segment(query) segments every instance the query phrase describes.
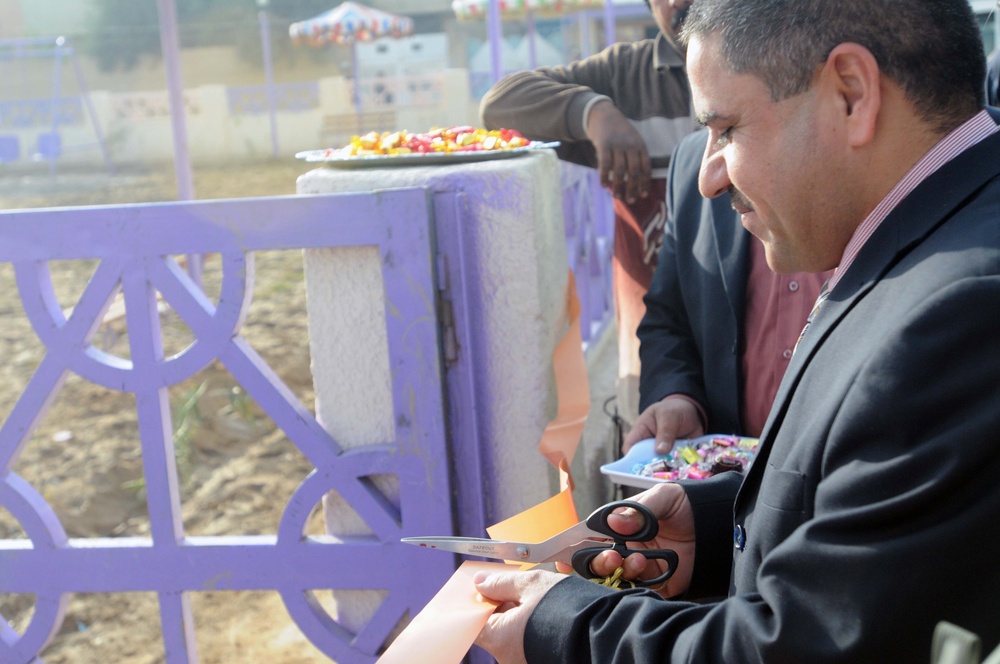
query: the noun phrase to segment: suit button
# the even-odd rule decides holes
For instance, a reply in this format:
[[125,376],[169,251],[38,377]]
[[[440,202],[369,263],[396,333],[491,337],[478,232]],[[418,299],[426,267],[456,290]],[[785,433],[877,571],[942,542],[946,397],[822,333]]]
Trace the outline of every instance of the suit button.
[[746,539],[746,533],[742,525],[737,524],[734,529],[734,545],[737,550],[742,551],[745,549]]

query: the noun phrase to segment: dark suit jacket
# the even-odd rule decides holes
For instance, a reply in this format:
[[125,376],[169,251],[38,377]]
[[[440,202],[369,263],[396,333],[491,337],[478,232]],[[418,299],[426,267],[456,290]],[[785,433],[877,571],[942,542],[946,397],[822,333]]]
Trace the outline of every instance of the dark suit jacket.
[[714,433],[741,433],[740,341],[743,326],[750,237],[737,220],[727,195],[706,201],[689,175],[698,170],[707,138],[707,131],[699,131],[683,139],[674,152],[667,188],[669,217],[664,233],[664,242],[650,288],[644,299],[647,310],[637,332],[640,342],[640,412],[670,394],[686,394],[705,406],[708,414],[707,431]]
[[[944,619],[979,634],[988,652],[1000,641],[1000,370],[1000,136],[995,134],[944,165],[901,202],[868,241],[810,327],[786,373],[761,440],[760,450],[733,502],[736,475],[684,485],[696,511],[698,577],[728,574],[700,563],[707,546],[727,546],[733,557],[730,598],[707,604],[659,601],[647,591],[612,592],[577,578],[567,578],[549,591],[529,619],[525,640],[528,662],[811,662],[907,663],[928,661],[934,625]],[[729,510],[732,520],[703,518]]]

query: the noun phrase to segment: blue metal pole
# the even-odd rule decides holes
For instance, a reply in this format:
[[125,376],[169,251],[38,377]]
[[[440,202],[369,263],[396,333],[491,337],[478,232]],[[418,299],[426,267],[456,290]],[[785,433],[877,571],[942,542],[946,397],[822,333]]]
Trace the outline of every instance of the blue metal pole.
[[263,8],[258,14],[261,35],[265,76],[265,91],[268,105],[272,151],[272,157],[277,158],[279,153],[278,134],[276,116],[276,107],[273,74],[273,64],[269,20],[269,14]]
[[[166,72],[174,148],[174,164],[179,200],[194,200],[194,189],[186,123],[182,76],[179,53],[179,43],[175,5],[173,0],[157,0],[160,25],[161,46]],[[202,255],[187,255],[187,270],[194,282],[200,285],[202,281]]]
[[490,51],[491,73],[491,83],[496,83],[501,77],[503,73],[502,64],[502,22],[499,4],[499,0],[489,0],[488,4],[487,21],[487,28]]
[[610,46],[616,42],[615,30],[616,26],[615,3],[611,0],[605,0],[604,9],[604,23],[605,45]]
[[56,160],[61,149],[58,131],[59,119],[59,110],[61,90],[62,60],[62,49],[65,42],[64,37],[60,36],[55,40],[54,57],[53,95],[50,107],[51,117],[51,128],[49,148],[47,156],[49,164],[49,174],[54,176]]
[[178,196],[180,200],[193,200],[194,191],[190,160],[183,93],[183,86],[179,54],[179,44],[175,5],[174,0],[157,0],[160,26],[161,49],[165,65],[173,135],[175,176],[177,180]]

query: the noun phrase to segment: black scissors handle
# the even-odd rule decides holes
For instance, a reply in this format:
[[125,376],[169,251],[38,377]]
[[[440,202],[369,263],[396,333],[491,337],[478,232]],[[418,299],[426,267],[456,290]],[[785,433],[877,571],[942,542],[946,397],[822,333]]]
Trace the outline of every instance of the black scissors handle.
[[[612,539],[615,543],[610,547],[593,547],[582,549],[574,553],[571,559],[574,570],[584,578],[599,578],[590,568],[591,561],[599,554],[610,549],[619,553],[624,558],[633,553],[640,552],[648,559],[657,559],[665,561],[668,567],[664,573],[652,579],[637,579],[632,582],[638,586],[655,586],[666,582],[675,572],[678,562],[678,557],[675,551],[668,549],[629,549],[626,542],[644,542],[653,539],[658,532],[659,526],[656,518],[651,511],[642,504],[632,501],[614,501],[595,510],[586,520],[587,527]],[[608,517],[615,510],[622,507],[632,508],[643,516],[643,525],[639,532],[629,535],[624,535],[612,529],[608,523]]]
[[[622,500],[609,503],[595,510],[586,520],[587,528],[612,538],[616,543],[623,543],[627,541],[643,542],[653,539],[658,532],[658,522],[652,512],[645,506],[635,501]],[[617,508],[631,508],[639,512],[643,517],[643,525],[639,532],[629,535],[624,535],[612,529],[607,521],[609,517]]]

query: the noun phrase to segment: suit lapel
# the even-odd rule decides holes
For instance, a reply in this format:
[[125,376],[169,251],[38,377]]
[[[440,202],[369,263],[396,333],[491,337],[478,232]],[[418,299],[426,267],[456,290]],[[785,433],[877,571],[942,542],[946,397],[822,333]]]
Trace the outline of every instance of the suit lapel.
[[737,499],[739,503],[748,485],[756,485],[763,470],[776,434],[786,414],[790,400],[806,368],[818,349],[836,326],[858,300],[865,296],[895,264],[961,208],[964,202],[1000,173],[1000,131],[958,155],[930,176],[896,206],[866,243],[825,303],[796,350],[781,383],[762,434],[756,459],[751,465]]

